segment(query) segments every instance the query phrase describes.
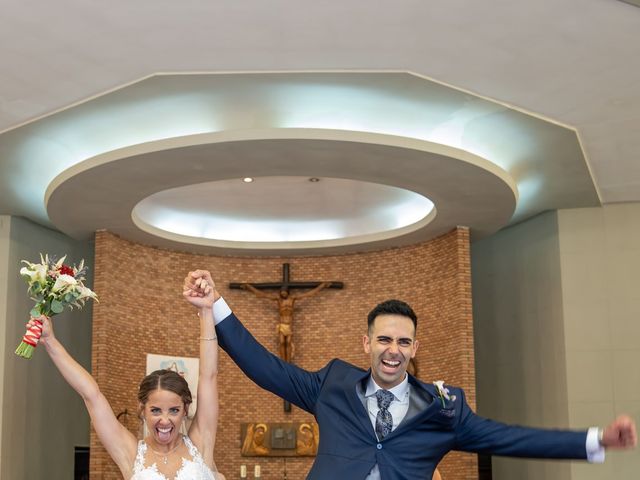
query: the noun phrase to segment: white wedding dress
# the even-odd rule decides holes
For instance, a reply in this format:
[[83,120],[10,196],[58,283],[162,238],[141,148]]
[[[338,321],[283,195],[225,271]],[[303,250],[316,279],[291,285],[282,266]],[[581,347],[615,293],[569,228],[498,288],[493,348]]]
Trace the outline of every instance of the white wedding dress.
[[201,455],[187,435],[182,437],[188,449],[191,459],[182,458],[182,465],[176,474],[175,479],[169,479],[164,475],[158,471],[156,463],[149,466],[145,467],[144,462],[144,458],[147,451],[147,445],[143,440],[139,441],[137,454],[135,462],[132,476],[130,480],[216,480],[220,477],[205,464]]

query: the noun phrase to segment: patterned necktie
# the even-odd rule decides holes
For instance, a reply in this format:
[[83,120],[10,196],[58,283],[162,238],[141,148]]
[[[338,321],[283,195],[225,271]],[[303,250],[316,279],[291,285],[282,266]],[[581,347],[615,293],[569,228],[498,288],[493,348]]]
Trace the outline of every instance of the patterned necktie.
[[389,434],[392,430],[393,421],[391,413],[387,410],[394,397],[393,393],[383,389],[379,389],[376,394],[379,410],[376,417],[376,421],[375,430],[378,437],[381,440]]

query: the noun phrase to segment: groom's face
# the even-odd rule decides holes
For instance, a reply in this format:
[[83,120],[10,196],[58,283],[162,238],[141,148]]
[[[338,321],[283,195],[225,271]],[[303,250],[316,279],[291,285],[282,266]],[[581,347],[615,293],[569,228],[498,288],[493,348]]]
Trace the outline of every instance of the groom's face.
[[376,317],[374,322],[367,334],[363,339],[364,351],[370,355],[372,375],[377,384],[384,389],[389,389],[401,383],[404,379],[410,359],[415,356],[418,345],[415,335],[415,328],[410,318],[394,314],[384,314]]

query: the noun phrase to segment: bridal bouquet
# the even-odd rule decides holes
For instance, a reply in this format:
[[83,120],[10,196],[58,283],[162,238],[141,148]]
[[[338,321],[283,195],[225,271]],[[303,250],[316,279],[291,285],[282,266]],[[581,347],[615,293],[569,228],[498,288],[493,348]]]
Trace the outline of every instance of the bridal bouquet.
[[[30,314],[33,318],[43,315],[50,317],[61,312],[68,306],[73,310],[73,307],[82,308],[88,298],[97,299],[97,295],[83,284],[87,270],[82,259],[79,265],[71,267],[63,263],[67,255],[56,261],[53,257],[40,254],[41,263],[32,263],[22,259],[26,266],[21,268],[20,273],[28,285],[28,294],[36,303]],[[15,352],[19,356],[30,359],[42,333],[42,323],[36,319],[35,325],[28,329]]]

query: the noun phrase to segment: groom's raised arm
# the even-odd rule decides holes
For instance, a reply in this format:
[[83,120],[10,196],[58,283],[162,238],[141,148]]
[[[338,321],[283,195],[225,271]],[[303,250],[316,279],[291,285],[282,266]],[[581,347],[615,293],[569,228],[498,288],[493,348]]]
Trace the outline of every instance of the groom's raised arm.
[[225,350],[242,371],[252,380],[261,387],[275,394],[307,411],[314,413],[316,400],[328,366],[318,372],[309,372],[301,368],[286,362],[270,352],[257,341],[231,311],[224,300],[220,298],[214,305],[214,316],[220,347]]
[[[309,412],[314,413],[316,400],[326,373],[330,365],[317,372],[310,372],[282,360],[262,346],[235,316],[223,298],[216,294],[216,300],[213,306],[213,312],[219,344],[246,375],[259,386],[271,392]],[[215,286],[208,271],[198,270],[189,274],[185,280],[185,289],[191,289],[193,295],[199,295],[200,278],[205,280]]]
[[[555,430],[525,427],[506,424],[476,415],[466,402],[464,392],[456,389],[456,404],[455,412],[458,419],[456,430],[456,442],[454,449],[463,451],[513,457],[561,459],[590,459],[592,452],[596,454],[598,449],[597,438],[597,429],[592,432],[592,442],[588,441],[589,433],[586,429],[582,431]],[[603,461],[605,458],[592,458],[591,461]],[[589,449],[591,442],[596,443]]]
[[600,463],[604,461],[605,449],[632,449],[637,445],[637,436],[635,422],[629,416],[621,415],[603,429],[595,427],[583,431],[550,429],[541,429],[508,425],[475,415],[464,399],[464,393],[460,390],[458,395],[461,400],[456,410],[459,414],[460,421],[457,428],[456,449],[497,455],[534,458],[585,459],[592,463]]

